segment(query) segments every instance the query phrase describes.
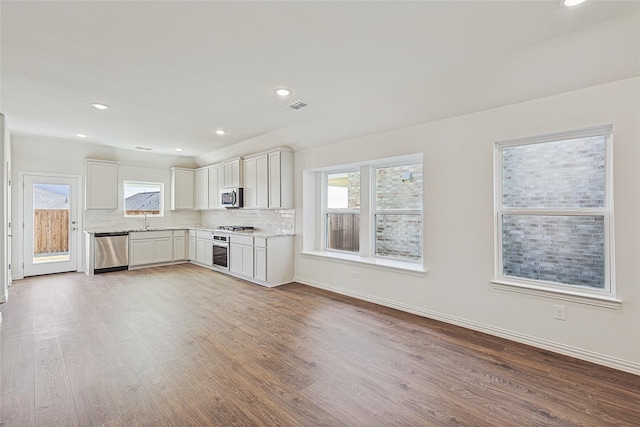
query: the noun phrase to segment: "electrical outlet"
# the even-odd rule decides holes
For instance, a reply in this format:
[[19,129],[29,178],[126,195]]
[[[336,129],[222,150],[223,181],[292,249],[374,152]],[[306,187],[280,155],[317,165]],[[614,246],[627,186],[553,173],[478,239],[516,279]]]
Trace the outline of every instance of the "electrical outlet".
[[554,305],[554,318],[558,320],[562,320],[565,321],[566,319],[566,307],[562,305]]
[[354,278],[359,278],[359,272],[356,271],[352,271],[351,275],[353,279]]

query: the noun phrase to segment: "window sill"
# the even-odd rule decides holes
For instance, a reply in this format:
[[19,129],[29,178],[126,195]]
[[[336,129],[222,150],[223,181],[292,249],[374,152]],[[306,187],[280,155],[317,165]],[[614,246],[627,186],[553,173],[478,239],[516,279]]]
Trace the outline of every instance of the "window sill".
[[613,297],[599,295],[595,295],[569,291],[551,289],[539,286],[518,283],[501,280],[493,280],[491,282],[493,289],[503,291],[512,292],[549,298],[583,304],[613,309],[617,309],[621,306],[622,301]]
[[344,263],[351,264],[355,263],[367,265],[376,268],[384,270],[404,273],[423,277],[427,275],[427,272],[421,264],[410,263],[399,261],[374,258],[366,258],[355,255],[329,252],[315,251],[306,251],[301,253],[304,256],[315,258],[329,259]]

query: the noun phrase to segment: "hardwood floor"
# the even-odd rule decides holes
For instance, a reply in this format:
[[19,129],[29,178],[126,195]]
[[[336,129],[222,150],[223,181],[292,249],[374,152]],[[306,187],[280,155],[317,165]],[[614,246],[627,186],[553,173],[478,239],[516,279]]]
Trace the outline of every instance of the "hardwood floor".
[[187,264],[86,277],[82,272],[23,279],[11,287],[9,302],[0,306],[4,320],[0,327],[0,425],[5,426],[393,426],[640,426],[640,377],[565,357],[472,331],[297,284],[268,289],[194,266]]

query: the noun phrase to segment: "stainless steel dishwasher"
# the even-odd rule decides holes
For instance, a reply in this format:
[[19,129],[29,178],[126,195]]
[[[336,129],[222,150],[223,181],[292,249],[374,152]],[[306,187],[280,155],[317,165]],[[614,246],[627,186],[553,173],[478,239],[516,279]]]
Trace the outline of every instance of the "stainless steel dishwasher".
[[94,274],[124,270],[128,270],[128,242],[129,232],[113,232],[111,233],[95,233],[95,249]]

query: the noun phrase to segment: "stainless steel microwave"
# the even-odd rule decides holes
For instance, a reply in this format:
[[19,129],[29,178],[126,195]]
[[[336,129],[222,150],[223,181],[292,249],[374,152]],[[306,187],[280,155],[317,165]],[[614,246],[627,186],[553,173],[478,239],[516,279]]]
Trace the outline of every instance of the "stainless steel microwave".
[[234,188],[227,188],[221,191],[221,205],[226,208],[239,208],[243,207],[243,187],[238,187]]

